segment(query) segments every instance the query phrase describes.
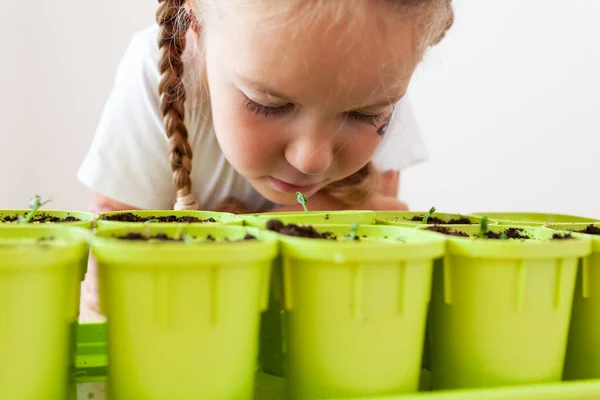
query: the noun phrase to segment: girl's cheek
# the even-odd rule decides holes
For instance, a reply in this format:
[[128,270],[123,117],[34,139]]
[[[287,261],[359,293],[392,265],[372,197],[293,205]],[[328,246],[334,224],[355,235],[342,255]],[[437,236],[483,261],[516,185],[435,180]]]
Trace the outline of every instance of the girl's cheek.
[[374,134],[372,132],[364,132],[361,134],[355,136],[345,144],[338,156],[340,161],[343,165],[343,170],[354,170],[371,160],[381,140],[381,136]]

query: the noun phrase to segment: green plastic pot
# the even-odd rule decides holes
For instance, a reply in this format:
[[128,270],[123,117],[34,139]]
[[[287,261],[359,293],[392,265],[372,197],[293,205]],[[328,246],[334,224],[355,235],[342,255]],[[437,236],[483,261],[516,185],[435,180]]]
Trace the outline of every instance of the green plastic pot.
[[[284,376],[284,354],[282,332],[282,320],[286,316],[281,314],[282,306],[281,290],[282,274],[282,266],[281,259],[279,256],[275,261],[272,269],[271,286],[268,309],[261,315],[259,353],[259,370],[280,377]],[[354,223],[373,225],[375,212],[358,210],[359,211],[332,211],[288,212],[253,214],[243,215],[245,225],[265,229],[268,221],[276,218],[285,224],[313,225],[332,224],[345,224],[350,225]]]
[[272,219],[277,219],[286,224],[309,224],[313,225],[330,224],[351,224],[355,223],[372,225],[375,221],[375,211],[318,211],[309,213],[299,212],[292,212],[270,213],[242,215],[245,225],[264,229],[267,222]]
[[497,221],[501,225],[507,225],[541,227],[542,226],[549,223],[574,223],[599,222],[599,220],[585,217],[560,214],[534,213],[529,212],[477,212],[470,215],[479,217],[486,216]]
[[[101,213],[98,215],[97,224],[97,228],[107,228],[128,225],[141,225],[145,223],[141,222],[137,223],[133,222],[125,222],[108,220],[105,218],[125,213],[130,213],[143,218],[154,217],[173,216],[183,217],[188,216],[195,217],[201,220],[205,220],[211,218],[215,220],[217,224],[232,225],[243,225],[243,219],[234,214],[217,212],[203,211],[188,211],[166,210],[133,210],[131,211],[120,211]],[[150,222],[146,224],[158,224],[165,225],[166,223]],[[214,224],[211,222],[203,222],[201,223],[190,223],[193,224]],[[182,224],[180,221],[178,224]]]
[[[587,258],[583,260],[578,270],[569,335],[564,374],[564,378],[569,380],[580,379],[600,379],[600,235],[590,235],[592,242],[592,254]],[[590,224],[584,224],[552,224],[549,228],[566,231],[582,231]],[[594,226],[600,228],[600,222]]]
[[[37,214],[46,214],[63,219],[67,217],[74,217],[80,220],[79,221],[67,222],[61,222],[60,225],[77,226],[88,229],[92,229],[94,221],[94,215],[91,213],[75,211],[53,210],[46,210],[40,209]],[[18,225],[18,222],[3,223],[4,218],[9,217],[16,217],[25,215],[31,211],[22,209],[20,210],[0,210],[0,226],[5,225]],[[32,222],[31,225],[40,225],[40,222]]]
[[[397,226],[414,227],[423,225],[422,220],[418,221],[411,221],[415,217],[424,217],[428,212],[390,211],[384,211],[382,212],[376,212],[375,217],[375,223],[379,225],[390,225]],[[479,224],[482,218],[460,214],[442,213],[435,212],[432,217],[440,218],[446,222],[452,219],[459,218],[468,218],[471,222],[471,224]],[[489,219],[488,224],[492,225],[497,224],[497,222]],[[433,225],[432,223],[427,225]]]
[[19,400],[64,399],[73,389],[72,371],[79,300],[79,283],[89,252],[90,231],[80,227],[69,227],[52,224],[33,224],[25,226],[0,226],[0,389],[2,398]]
[[[252,399],[257,353],[259,315],[267,306],[270,268],[278,250],[278,242],[274,234],[240,226],[168,224],[164,225],[130,226],[99,230],[94,238],[92,250],[98,261],[100,300],[103,314],[107,316],[108,360],[108,392],[112,399],[241,399]],[[184,229],[190,237],[198,237],[188,242],[124,241],[114,237],[128,232],[153,235],[160,232],[178,238]],[[222,239],[241,240],[249,232],[261,240],[226,243]],[[210,234],[217,242],[203,241]]]
[[429,303],[433,260],[443,254],[445,238],[423,231],[408,228],[373,226],[359,226],[357,233],[361,242],[340,239],[350,231],[348,225],[321,225],[318,230],[332,232],[341,240],[310,239],[281,236],[283,279],[284,337],[286,390],[288,398],[298,400],[412,392],[418,389],[427,304]]
[[[580,235],[574,240],[549,240],[555,232],[549,229],[524,227],[524,232],[533,238],[528,240],[497,240],[446,236],[448,240],[445,259],[435,262],[430,319],[431,337],[430,345],[432,386],[433,390],[544,383],[561,381],[578,259],[590,255],[591,245],[590,239]],[[475,236],[480,227],[472,226],[458,229]],[[488,229],[502,233],[508,226],[492,226]]]

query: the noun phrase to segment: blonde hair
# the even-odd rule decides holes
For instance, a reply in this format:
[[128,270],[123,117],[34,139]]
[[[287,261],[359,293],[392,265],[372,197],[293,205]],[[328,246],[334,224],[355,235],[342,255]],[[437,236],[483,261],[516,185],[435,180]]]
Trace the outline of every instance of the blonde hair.
[[[174,185],[177,191],[177,199],[174,209],[198,209],[198,204],[192,189],[191,175],[193,153],[188,141],[188,134],[185,124],[185,104],[187,93],[183,83],[184,75],[182,56],[186,46],[186,35],[191,26],[196,30],[201,29],[202,21],[191,11],[185,10],[186,0],[159,0],[159,6],[156,17],[159,28],[159,69],[161,78],[158,90],[161,98],[160,107],[164,125],[169,141],[169,151]],[[378,191],[378,172],[371,161],[354,174],[323,188],[323,192],[345,208],[358,208]],[[426,27],[428,34],[425,40],[427,46],[439,43],[453,24],[454,16],[451,0],[381,0],[400,7],[426,8],[430,17]],[[240,199],[228,198],[216,208],[216,211],[239,213],[251,212]],[[209,3],[217,0],[194,0],[200,10]],[[340,15],[343,9],[338,7],[337,15]],[[329,5],[340,3],[327,1]]]

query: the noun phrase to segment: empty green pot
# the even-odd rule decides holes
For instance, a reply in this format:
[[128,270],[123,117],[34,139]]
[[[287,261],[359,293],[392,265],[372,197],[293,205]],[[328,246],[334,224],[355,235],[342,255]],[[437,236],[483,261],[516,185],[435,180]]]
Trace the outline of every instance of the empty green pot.
[[88,256],[90,231],[80,227],[69,227],[52,224],[30,224],[21,226],[0,226],[0,389],[2,398],[16,400],[65,399],[73,388],[73,375],[80,278]]
[[[267,307],[270,267],[278,251],[276,238],[274,234],[240,226],[157,224],[145,226],[129,226],[99,230],[93,242],[92,250],[98,261],[100,300],[103,314],[107,316],[108,360],[108,391],[111,399],[179,399],[252,400],[257,356],[259,314]],[[184,231],[189,237],[184,241],[167,241],[121,240],[116,237],[130,232],[144,236],[162,233],[172,238],[181,238]],[[242,240],[248,233],[257,236],[258,240],[227,242],[223,240]]]
[[[592,242],[592,254],[583,260],[578,270],[569,335],[564,374],[564,379],[600,379],[600,235],[590,235]],[[585,230],[590,224],[576,224],[550,225],[552,229],[567,231],[578,231]],[[593,225],[600,231],[600,223]]]
[[[77,226],[92,230],[94,219],[94,215],[90,213],[74,211],[54,210],[46,210],[40,209],[36,214],[36,216],[49,216],[58,218],[62,220],[70,219],[64,222],[60,221],[54,222],[44,222],[47,223],[58,223],[71,226]],[[13,225],[18,225],[18,219],[20,216],[24,216],[29,213],[30,210],[0,210],[0,227],[3,223]],[[31,225],[39,225],[41,222],[30,222]],[[8,222],[9,218],[11,220],[17,220]]]
[[429,303],[433,260],[443,254],[445,238],[423,231],[407,228],[376,226],[360,226],[356,232],[361,241],[346,240],[350,228],[346,225],[321,225],[317,230],[335,233],[339,240],[311,239],[282,236],[283,292],[285,315],[285,373],[288,398],[296,400],[337,398],[418,391],[427,304]]
[[[375,224],[413,227],[423,225],[423,217],[428,213],[426,212],[391,211],[385,211],[381,212],[376,212],[375,217]],[[448,223],[450,220],[465,219],[469,221],[469,223],[462,223],[459,225],[479,224],[482,218],[460,214],[440,213],[435,212],[431,218],[441,219],[444,223]],[[492,225],[497,223],[491,219],[488,223]],[[433,225],[433,223],[429,223],[428,225]]]
[[[503,386],[561,381],[578,259],[590,255],[591,243],[587,237],[579,236],[573,240],[550,240],[555,231],[543,228],[523,228],[523,232],[533,239],[496,240],[448,236],[446,257],[435,264],[431,308],[431,368],[433,389],[448,389]],[[459,228],[468,234],[477,235],[479,226]],[[489,230],[500,233],[508,226],[491,226]]]
[[486,216],[497,221],[502,225],[511,225],[539,227],[549,223],[574,223],[595,222],[599,222],[598,220],[585,217],[560,214],[534,213],[527,212],[477,212],[470,215],[478,217]]

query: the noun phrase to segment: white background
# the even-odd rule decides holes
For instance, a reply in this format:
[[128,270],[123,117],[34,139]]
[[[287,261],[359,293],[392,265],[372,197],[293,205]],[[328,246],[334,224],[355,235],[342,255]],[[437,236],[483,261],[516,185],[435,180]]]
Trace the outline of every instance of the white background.
[[[600,168],[594,160],[600,141],[600,44],[600,0],[455,0],[457,21],[447,39],[428,54],[411,87],[412,100],[431,156],[427,162],[410,168],[403,174],[401,194],[413,209],[427,209],[434,204],[440,211],[519,210],[572,213],[600,218],[599,189]],[[92,139],[104,103],[110,91],[116,66],[134,32],[154,22],[156,1],[130,0],[77,1],[73,0],[33,0],[26,2],[5,2],[0,13],[0,34],[5,38],[0,46],[0,208],[26,207],[30,196],[37,194],[53,199],[52,208],[87,209],[90,194],[74,177]]]

